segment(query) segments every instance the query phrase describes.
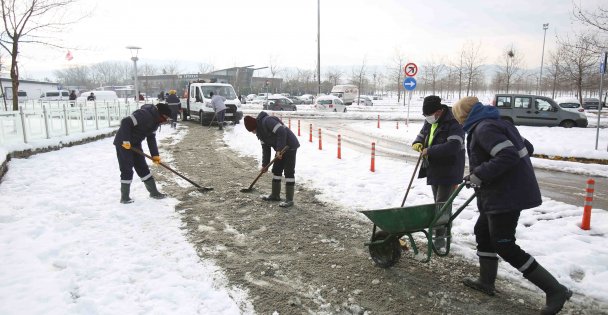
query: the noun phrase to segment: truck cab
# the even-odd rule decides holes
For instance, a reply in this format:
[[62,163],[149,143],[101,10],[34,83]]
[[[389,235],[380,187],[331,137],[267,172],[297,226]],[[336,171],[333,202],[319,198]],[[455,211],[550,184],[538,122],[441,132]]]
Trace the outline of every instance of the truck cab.
[[215,112],[211,104],[210,91],[216,95],[220,95],[226,98],[225,104],[226,106],[225,121],[231,121],[238,124],[243,117],[243,113],[241,109],[241,103],[234,90],[231,84],[224,83],[190,83],[188,89],[187,103],[185,115],[186,119],[197,119],[203,125],[210,125],[215,116]]

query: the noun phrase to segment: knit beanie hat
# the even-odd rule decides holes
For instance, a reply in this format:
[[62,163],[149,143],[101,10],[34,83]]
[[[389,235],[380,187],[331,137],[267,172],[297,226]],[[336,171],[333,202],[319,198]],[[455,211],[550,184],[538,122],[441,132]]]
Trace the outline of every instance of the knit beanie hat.
[[158,110],[161,115],[165,115],[169,117],[171,116],[171,111],[168,105],[164,103],[157,103],[156,106]]
[[441,98],[437,96],[433,95],[424,98],[423,105],[423,115],[428,116],[432,114],[438,110],[442,108],[441,102]]
[[256,119],[251,116],[245,116],[244,119],[244,123],[247,130],[251,132],[257,129],[257,124]]
[[475,104],[479,103],[478,97],[473,96],[469,96],[461,99],[455,103],[452,107],[452,111],[453,115],[457,121],[462,125],[466,120],[470,112]]

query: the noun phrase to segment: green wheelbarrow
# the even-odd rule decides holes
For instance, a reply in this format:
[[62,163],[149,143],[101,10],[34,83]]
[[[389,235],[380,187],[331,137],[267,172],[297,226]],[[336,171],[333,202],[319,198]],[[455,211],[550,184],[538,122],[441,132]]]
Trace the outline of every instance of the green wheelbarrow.
[[[454,191],[445,203],[427,204],[406,207],[359,211],[369,218],[374,224],[370,241],[364,244],[369,247],[370,255],[375,264],[383,268],[389,268],[399,261],[402,249],[400,242],[400,238],[407,235],[415,256],[418,254],[418,249],[411,235],[416,232],[423,232],[427,239],[427,257],[421,262],[429,262],[433,251],[439,256],[447,256],[450,249],[451,235],[451,223],[475,197],[475,193],[459,207],[455,213],[447,218],[444,214],[451,208],[452,202],[465,185],[463,182]],[[432,239],[432,229],[442,227],[447,228],[446,247],[441,251],[434,246]],[[376,231],[377,227],[382,230]]]

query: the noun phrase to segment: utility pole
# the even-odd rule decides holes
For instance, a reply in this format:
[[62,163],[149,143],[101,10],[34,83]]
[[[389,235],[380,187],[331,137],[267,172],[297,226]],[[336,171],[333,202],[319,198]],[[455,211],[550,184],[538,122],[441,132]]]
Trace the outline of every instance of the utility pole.
[[317,78],[318,84],[317,95],[321,95],[321,85],[320,64],[320,0],[318,0],[318,28],[317,41],[318,45],[317,50]]
[[540,74],[538,82],[538,92],[539,96],[541,94],[542,86],[542,76],[544,60],[544,50],[545,46],[546,32],[548,28],[549,24],[550,23],[544,23],[543,26],[544,33],[541,60]]

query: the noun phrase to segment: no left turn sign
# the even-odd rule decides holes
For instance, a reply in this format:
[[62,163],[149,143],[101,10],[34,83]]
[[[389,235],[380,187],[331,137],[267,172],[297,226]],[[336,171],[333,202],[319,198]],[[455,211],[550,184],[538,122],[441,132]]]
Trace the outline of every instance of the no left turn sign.
[[409,63],[405,65],[404,70],[406,76],[411,77],[415,76],[417,74],[418,70],[418,68],[416,64],[414,63]]

